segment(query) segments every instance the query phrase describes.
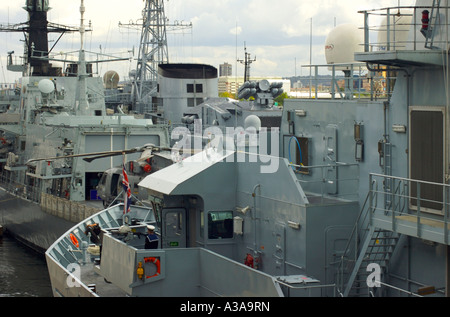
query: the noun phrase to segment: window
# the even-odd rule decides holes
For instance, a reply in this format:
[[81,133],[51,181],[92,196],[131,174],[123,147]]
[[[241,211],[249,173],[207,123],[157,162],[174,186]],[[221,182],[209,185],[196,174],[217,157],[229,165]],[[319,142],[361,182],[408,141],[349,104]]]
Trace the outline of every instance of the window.
[[104,173],[101,178],[99,184],[100,185],[101,185],[105,186],[107,177],[107,175],[108,174]]
[[[297,137],[299,148],[296,152],[296,164],[306,166],[310,165],[309,164],[308,160],[309,152],[308,150],[309,148],[308,144],[309,142],[308,138]],[[309,169],[305,168],[300,168],[300,172],[308,174],[309,173]]]
[[310,173],[309,169],[301,166],[309,166],[309,140],[308,138],[292,136],[288,140],[286,144],[287,145],[286,149],[290,162],[291,162],[298,166],[294,168],[294,172],[297,173],[308,174]]
[[194,107],[195,105],[195,98],[187,98],[187,106],[190,107]]
[[205,226],[204,221],[204,212],[202,211],[200,211],[200,237],[203,238],[204,236],[204,230]]
[[232,211],[216,211],[208,213],[208,239],[228,239],[233,237],[233,215]]
[[182,234],[183,230],[183,215],[181,212],[177,212],[173,211],[175,212],[168,212],[166,213],[165,222],[165,235],[170,237],[179,236]]
[[195,93],[203,93],[203,84],[187,84],[187,93],[194,93],[194,87],[195,89]]

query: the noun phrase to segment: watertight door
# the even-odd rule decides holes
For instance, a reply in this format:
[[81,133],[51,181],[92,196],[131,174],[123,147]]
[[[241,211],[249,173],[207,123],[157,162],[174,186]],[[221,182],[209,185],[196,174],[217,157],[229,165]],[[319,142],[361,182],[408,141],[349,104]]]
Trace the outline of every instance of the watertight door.
[[[410,178],[428,182],[419,185],[414,181],[410,186],[410,190],[412,198],[421,197],[420,206],[422,211],[439,212],[443,212],[443,207],[442,203],[443,197],[443,193],[442,186],[433,184],[432,183],[442,184],[444,181],[445,166],[444,162],[445,134],[445,115],[444,108],[437,107],[433,108],[429,107],[411,107],[410,116],[410,153],[409,157],[410,161]],[[410,206],[414,210],[418,205],[417,199],[411,199]]]
[[163,221],[162,244],[163,248],[186,248],[186,213],[185,209],[179,209],[163,209]]

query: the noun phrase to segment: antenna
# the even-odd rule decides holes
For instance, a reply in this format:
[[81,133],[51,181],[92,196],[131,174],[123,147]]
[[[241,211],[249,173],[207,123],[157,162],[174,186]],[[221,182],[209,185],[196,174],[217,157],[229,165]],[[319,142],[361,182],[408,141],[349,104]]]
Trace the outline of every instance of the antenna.
[[256,61],[256,57],[252,60],[250,57],[250,53],[247,53],[246,43],[244,41],[244,46],[245,56],[244,60],[236,60],[242,64],[244,64],[245,69],[244,72],[244,82],[245,82],[249,81],[250,75],[250,65],[254,62]]
[[134,79],[134,97],[135,110],[138,114],[148,112],[152,109],[144,109],[144,105],[152,105],[152,97],[156,96],[157,88],[158,64],[165,64],[169,63],[169,59],[167,41],[167,29],[172,30],[183,29],[192,27],[192,23],[186,24],[177,21],[175,24],[167,24],[168,20],[165,15],[164,0],[146,0],[143,12],[143,19],[142,24],[135,23],[125,24],[119,23],[119,27],[127,27],[134,28],[139,27],[142,29],[136,71],[136,76]]
[[[15,24],[0,25],[0,32],[20,32],[25,34],[25,60],[24,65],[12,65],[12,51],[11,54],[11,64],[8,65],[8,70],[15,71],[22,71],[24,76],[28,75],[39,76],[61,76],[61,69],[51,66],[48,59],[49,54],[55,46],[63,34],[70,32],[78,32],[79,28],[65,26],[49,22],[47,16],[47,14],[50,9],[48,0],[27,0],[26,4],[23,8],[28,12],[28,21],[23,23]],[[52,48],[49,51],[48,38],[48,33],[60,33],[59,37],[55,42]],[[30,67],[25,67],[26,64]],[[29,74],[26,73],[29,69]]]
[[79,28],[81,42],[80,46],[79,57],[77,72],[78,80],[77,84],[75,108],[79,113],[84,115],[88,114],[89,108],[89,103],[87,97],[87,86],[86,79],[88,76],[86,68],[86,62],[84,48],[84,37],[85,33],[84,18],[85,8],[84,4],[84,0],[81,0],[80,7],[80,30]]

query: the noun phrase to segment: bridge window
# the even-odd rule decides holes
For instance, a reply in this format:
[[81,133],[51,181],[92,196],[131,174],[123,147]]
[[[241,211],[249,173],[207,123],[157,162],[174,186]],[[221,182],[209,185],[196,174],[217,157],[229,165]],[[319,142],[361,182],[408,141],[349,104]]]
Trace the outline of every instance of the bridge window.
[[226,239],[233,238],[233,215],[232,211],[213,211],[208,213],[208,239]]

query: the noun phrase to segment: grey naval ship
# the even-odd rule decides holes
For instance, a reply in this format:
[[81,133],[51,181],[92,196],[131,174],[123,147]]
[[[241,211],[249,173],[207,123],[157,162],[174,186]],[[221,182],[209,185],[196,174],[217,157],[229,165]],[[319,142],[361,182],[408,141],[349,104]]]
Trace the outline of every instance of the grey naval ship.
[[[137,159],[148,143],[154,146],[169,146],[169,125],[162,123],[154,124],[153,120],[122,113],[109,114],[105,102],[104,85],[101,78],[94,74],[94,64],[103,61],[116,61],[121,59],[98,55],[89,62],[88,58],[93,55],[84,49],[83,41],[87,28],[84,24],[84,6],[81,2],[81,22],[79,27],[68,27],[52,23],[47,20],[47,13],[50,9],[48,0],[26,0],[24,9],[29,13],[27,23],[0,26],[0,31],[13,32],[23,32],[25,36],[25,55],[22,63],[16,63],[11,51],[8,57],[8,70],[22,73],[19,83],[2,91],[0,120],[1,142],[0,148],[1,182],[0,198],[1,204],[1,223],[8,233],[29,246],[42,253],[62,234],[78,222],[103,209],[96,187],[105,169],[121,164],[123,158],[110,155],[119,149],[119,154],[125,153],[130,160]],[[64,34],[71,32],[80,32],[80,48],[73,58],[61,59],[52,54],[48,44],[48,33]],[[88,162],[85,157],[79,155],[88,152],[104,153],[110,156]],[[54,67],[55,63],[63,64],[65,67]]]
[[[418,0],[413,7],[400,6],[361,11],[363,35],[355,37],[360,48],[351,52],[351,59],[341,59],[341,48],[348,49],[354,34],[345,26],[326,42],[327,65],[308,65],[315,68],[328,67],[334,75],[343,71],[346,76],[345,90],[336,89],[335,81],[327,98],[317,98],[285,100],[279,128],[264,129],[258,116],[249,116],[241,129],[214,129],[197,131],[198,138],[211,141],[203,147],[180,141],[171,153],[173,163],[143,178],[138,186],[147,191],[145,199],[148,207],[121,203],[107,208],[79,223],[62,235],[45,253],[54,295],[99,297],[118,296],[142,296],[221,297],[226,296],[297,297],[394,297],[447,296],[449,289],[449,207],[449,147],[448,8],[440,1]],[[146,248],[147,235],[153,239],[158,238],[158,248]],[[353,75],[364,68],[364,80]],[[201,149],[190,156],[186,149]]]
[[[119,75],[112,70],[105,73],[103,80],[94,73],[96,63],[119,61],[123,59],[87,51],[83,47],[84,34],[89,30],[83,25],[84,6],[81,4],[81,23],[79,27],[62,26],[48,21],[49,1],[25,1],[28,18],[27,23],[0,25],[0,31],[25,33],[25,49],[23,63],[17,63],[13,52],[8,53],[7,70],[23,74],[18,84],[2,85],[0,97],[0,164],[1,168],[0,185],[1,216],[0,223],[8,233],[21,242],[41,253],[75,224],[110,205],[122,201],[121,189],[123,162],[125,158],[132,195],[131,204],[142,204],[147,193],[137,185],[145,176],[173,163],[172,153],[162,150],[172,143],[169,137],[171,131],[185,127],[193,134],[195,127],[194,120],[202,120],[201,128],[243,125],[244,118],[250,115],[258,115],[264,127],[279,126],[282,112],[279,108],[273,106],[273,99],[283,92],[279,82],[248,82],[242,92],[243,97],[253,97],[255,101],[249,102],[218,97],[218,84],[217,69],[209,65],[199,64],[170,64],[167,58],[159,60],[146,55],[147,50],[167,52],[167,43],[163,40],[141,41],[137,69],[125,83],[118,85]],[[80,32],[80,50],[71,58],[62,59],[49,48],[48,33],[65,34],[70,32]],[[167,23],[156,25],[149,20],[166,21],[163,1],[146,1],[142,16],[149,23],[144,23],[142,38],[161,33],[146,26],[165,29]],[[155,46],[149,49],[149,41]],[[160,16],[153,16],[156,10]],[[127,108],[130,114],[124,114]]]
[[[263,129],[257,116],[246,117],[243,129],[213,130],[197,133],[211,141],[193,155],[184,150],[196,147],[180,141],[172,151],[173,163],[142,179],[138,186],[147,190],[146,200],[149,207],[123,204],[114,205],[82,221],[61,236],[45,253],[54,296],[184,296],[189,297],[216,296],[323,297],[390,296],[395,297],[446,296],[449,289],[448,175],[449,161],[448,37],[447,9],[440,1],[418,0],[413,7],[395,7],[361,11],[364,21],[360,50],[351,51],[352,59],[341,60],[339,50],[347,47],[352,34],[345,28],[325,44],[328,65],[309,65],[314,68],[327,67],[335,74],[344,71],[347,83],[345,91],[332,89],[327,98],[285,100],[279,128]],[[150,228],[156,232],[158,248],[146,249],[147,232]],[[363,67],[367,89],[363,90],[354,74]]]
[[[204,296],[333,297],[381,296],[385,297],[447,296],[449,291],[448,172],[449,168],[448,29],[447,9],[440,1],[418,0],[415,6],[386,8],[361,11],[363,36],[357,37],[361,49],[351,52],[352,59],[340,59],[338,49],[347,48],[353,34],[345,28],[325,44],[328,65],[312,65],[308,67],[328,67],[333,74],[345,72],[347,83],[345,91],[332,90],[327,98],[285,100],[279,128],[263,129],[257,115],[246,118],[243,129],[217,130],[197,134],[211,141],[194,155],[187,155],[188,141],[172,150],[173,163],[142,179],[138,186],[147,190],[145,199],[149,207],[123,204],[114,205],[82,221],[62,235],[45,253],[54,296],[173,296],[200,297]],[[145,248],[147,232],[150,228],[156,232],[158,248]],[[367,90],[363,91],[354,73],[363,68]]]

